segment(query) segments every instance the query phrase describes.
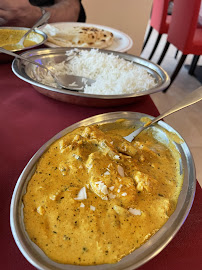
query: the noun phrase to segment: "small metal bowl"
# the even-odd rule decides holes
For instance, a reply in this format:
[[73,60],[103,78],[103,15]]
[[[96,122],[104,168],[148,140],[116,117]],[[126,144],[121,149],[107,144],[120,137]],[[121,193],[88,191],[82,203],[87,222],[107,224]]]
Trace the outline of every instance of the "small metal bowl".
[[[42,45],[47,41],[47,37],[46,33],[45,33],[42,31],[38,29],[36,29],[32,31],[34,32],[41,35],[43,39],[41,39],[43,40],[35,45],[31,46],[15,51],[15,53],[19,53],[18,54],[24,51],[31,49],[33,49]],[[7,62],[9,62],[13,60],[13,57],[2,53],[0,53],[0,63]],[[6,27],[0,27],[0,32],[3,29],[20,30],[24,30],[28,31],[29,29],[30,28],[18,27],[8,27],[4,26]]]
[[[55,270],[89,270],[112,270],[135,269],[147,262],[160,253],[173,238],[183,224],[191,208],[194,198],[196,185],[195,168],[193,159],[189,149],[186,143],[179,144],[175,143],[176,148],[180,152],[181,156],[179,160],[181,167],[181,173],[184,173],[184,179],[182,189],[180,193],[176,209],[169,219],[159,231],[140,247],[117,263],[115,264],[107,264],[92,266],[79,266],[57,263],[51,260],[44,254],[42,250],[33,243],[26,232],[23,219],[23,204],[22,199],[26,191],[27,185],[36,168],[36,164],[41,156],[49,147],[54,142],[66,134],[81,126],[85,126],[93,124],[97,124],[112,123],[119,119],[128,119],[128,126],[140,125],[140,118],[146,116],[153,119],[153,117],[144,114],[132,112],[113,112],[95,116],[81,121],[70,126],[60,132],[42,146],[32,158],[27,165],[20,176],[14,190],[11,203],[10,212],[10,221],[12,233],[18,247],[24,256],[32,265],[38,269]],[[163,121],[159,121],[158,124],[154,126],[155,132],[160,140],[166,141],[166,131],[172,132],[182,139],[182,137],[170,126]],[[161,130],[163,126],[165,132]]]
[[[81,92],[77,92],[51,87],[38,82],[31,78],[30,74],[33,69],[33,64],[27,63],[19,59],[15,59],[12,64],[12,69],[16,76],[25,81],[31,84],[36,90],[42,94],[57,100],[74,104],[88,106],[101,107],[116,106],[133,103],[139,98],[144,96],[150,94],[163,90],[168,87],[170,83],[170,79],[167,73],[159,66],[145,59],[135,56],[129,54],[106,50],[98,50],[103,53],[108,54],[114,53],[114,55],[141,66],[150,74],[155,78],[157,84],[154,88],[139,92],[134,94],[112,95],[104,95],[86,94]],[[75,48],[50,48],[48,49],[40,49],[28,51],[22,54],[24,57],[29,58],[43,64],[48,66],[48,63],[51,62],[59,63],[65,60],[68,57],[64,54],[68,51]],[[92,49],[86,48],[77,48],[80,50],[90,50]]]

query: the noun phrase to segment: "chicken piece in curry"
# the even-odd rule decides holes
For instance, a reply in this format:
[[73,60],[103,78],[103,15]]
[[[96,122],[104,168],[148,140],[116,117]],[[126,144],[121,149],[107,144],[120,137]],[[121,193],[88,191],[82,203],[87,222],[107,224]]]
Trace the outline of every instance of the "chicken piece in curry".
[[23,198],[24,208],[24,221],[26,230],[31,240],[42,249],[49,258],[59,263],[81,265],[91,265],[115,263],[142,245],[164,225],[175,209],[184,178],[180,173],[179,159],[180,155],[175,148],[159,142],[153,135],[153,131],[149,128],[138,135],[132,143],[127,142],[123,137],[129,134],[131,130],[120,127],[120,123],[115,124],[95,125],[77,128],[52,144],[48,150],[42,155],[37,165],[36,170],[28,184],[26,193]]

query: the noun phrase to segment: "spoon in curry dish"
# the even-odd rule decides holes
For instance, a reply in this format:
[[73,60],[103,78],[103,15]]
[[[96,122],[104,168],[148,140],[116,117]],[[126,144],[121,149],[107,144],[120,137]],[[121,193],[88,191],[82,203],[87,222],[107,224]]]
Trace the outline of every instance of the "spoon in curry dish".
[[[42,64],[30,59],[17,54],[0,47],[0,52],[13,56],[24,61],[26,61],[33,64],[38,66],[46,70],[53,78],[58,86],[61,88],[72,91],[76,91],[83,92],[86,85],[91,85],[95,80],[79,76],[71,75],[67,74],[63,75],[57,75],[57,77],[54,73],[54,71]],[[71,60],[74,56],[70,57],[66,60],[67,62]]]
[[14,44],[9,44],[2,47],[4,48],[11,51],[16,51],[24,48],[24,42],[27,36],[37,27],[48,21],[48,20],[50,17],[50,12],[48,12],[46,11],[39,19],[34,25],[34,26],[29,29],[23,36],[18,43]]
[[185,98],[175,105],[165,112],[161,114],[157,117],[152,120],[148,123],[147,123],[143,126],[139,128],[127,136],[123,137],[125,139],[129,142],[132,142],[135,137],[141,132],[148,127],[152,125],[163,118],[172,114],[173,113],[178,111],[184,108],[196,103],[201,100],[202,100],[202,86],[198,88],[191,93],[185,96]]

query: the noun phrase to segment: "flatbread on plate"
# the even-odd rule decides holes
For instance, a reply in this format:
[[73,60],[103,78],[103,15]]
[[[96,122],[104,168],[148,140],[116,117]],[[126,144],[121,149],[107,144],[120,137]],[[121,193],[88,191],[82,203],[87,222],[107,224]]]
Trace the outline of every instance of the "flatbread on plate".
[[64,47],[81,47],[100,48],[100,49],[108,47],[112,44],[114,38],[113,33],[103,29],[93,27],[77,26],[72,27],[65,31],[50,25],[46,25],[43,30],[48,36],[48,41],[56,45]]

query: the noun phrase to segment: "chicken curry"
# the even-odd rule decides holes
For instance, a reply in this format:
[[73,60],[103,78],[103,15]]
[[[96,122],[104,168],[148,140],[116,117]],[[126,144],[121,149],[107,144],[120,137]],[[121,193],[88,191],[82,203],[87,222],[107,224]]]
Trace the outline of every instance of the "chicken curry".
[[39,160],[36,170],[28,184],[26,193],[23,198],[24,208],[24,221],[26,230],[31,240],[42,249],[49,258],[59,263],[82,265],[93,265],[109,263],[115,263],[139,247],[144,243],[162,227],[175,210],[179,194],[182,186],[183,176],[180,172],[179,159],[180,155],[172,142],[168,145],[158,141],[155,137],[150,127],[138,135],[132,143],[127,142],[123,137],[129,134],[132,130],[120,125],[122,120],[113,124],[95,125],[77,128],[52,144]]
[[6,29],[0,29],[0,47],[2,47],[8,50],[20,50],[27,47],[31,47],[42,42],[44,38],[43,37],[43,36],[35,32],[31,32],[26,38],[23,45],[25,46],[19,45],[17,44],[27,31],[27,30],[8,29],[4,28]]

